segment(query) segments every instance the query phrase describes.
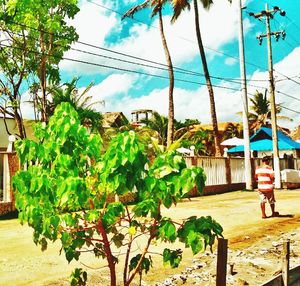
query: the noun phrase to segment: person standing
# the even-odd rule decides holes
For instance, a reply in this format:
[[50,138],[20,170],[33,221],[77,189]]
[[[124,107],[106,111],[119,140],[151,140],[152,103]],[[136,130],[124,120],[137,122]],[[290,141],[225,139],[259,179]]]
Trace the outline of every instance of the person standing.
[[274,194],[274,184],[273,186],[274,178],[274,172],[271,166],[270,165],[270,156],[266,156],[262,158],[262,165],[261,165],[256,168],[255,175],[258,185],[258,191],[261,202],[261,206],[262,218],[267,218],[265,210],[265,206],[267,202],[268,202],[271,208],[272,214],[271,216],[274,217],[279,215],[279,213],[275,211],[275,202],[276,202]]

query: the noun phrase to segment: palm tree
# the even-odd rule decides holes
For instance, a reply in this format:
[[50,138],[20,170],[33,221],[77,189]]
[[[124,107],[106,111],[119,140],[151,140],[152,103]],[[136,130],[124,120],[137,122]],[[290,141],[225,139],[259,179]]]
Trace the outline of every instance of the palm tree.
[[98,112],[95,111],[92,107],[95,103],[90,102],[92,98],[91,96],[87,96],[88,91],[90,90],[94,83],[90,83],[84,90],[81,94],[78,93],[77,84],[79,78],[73,78],[71,82],[65,83],[61,86],[52,85],[48,87],[48,91],[51,95],[52,101],[48,106],[47,112],[48,116],[53,115],[55,109],[60,103],[65,102],[69,102],[75,109],[77,111],[82,124],[83,125],[89,127],[93,130],[99,131],[101,126],[102,115]]
[[[195,24],[198,46],[202,63],[203,70],[209,95],[210,103],[211,118],[213,127],[214,140],[215,144],[215,155],[220,157],[221,153],[220,139],[217,120],[213,88],[211,83],[210,76],[207,64],[206,57],[203,44],[201,35],[199,18],[198,5],[198,0],[193,1],[194,6],[195,18]],[[174,23],[180,15],[182,11],[186,9],[190,9],[190,0],[172,0],[173,6],[173,10],[174,12],[172,17],[171,22]],[[205,9],[209,9],[211,4],[213,3],[212,0],[200,0],[200,1]]]
[[135,6],[129,10],[123,15],[122,19],[129,17],[133,17],[134,14],[139,11],[146,8],[152,8],[151,18],[158,15],[159,21],[159,27],[163,46],[168,67],[169,79],[169,97],[168,120],[167,142],[167,146],[171,145],[174,139],[174,102],[173,98],[174,82],[174,77],[173,66],[165,35],[164,30],[162,14],[162,9],[164,5],[169,1],[167,0],[145,0],[142,4]]
[[235,137],[242,138],[243,136],[243,128],[242,124],[238,123],[234,124],[235,123],[229,123],[226,127],[223,134],[223,138],[222,139],[224,140]]
[[[255,131],[264,126],[268,127],[272,124],[270,123],[271,119],[271,115],[270,102],[267,98],[267,89],[264,94],[258,91],[257,90],[253,98],[250,98],[250,104],[251,102],[249,116],[250,129]],[[284,116],[277,116],[278,119],[287,120],[292,121],[292,119],[288,117]],[[280,104],[276,104],[276,113],[280,113],[282,109]]]
[[140,121],[146,125],[146,126],[142,128],[145,131],[151,136],[152,135],[156,137],[157,137],[159,146],[160,145],[165,145],[169,146],[171,145],[167,145],[168,122],[168,118],[161,115],[157,112],[153,112],[151,118],[142,120]]

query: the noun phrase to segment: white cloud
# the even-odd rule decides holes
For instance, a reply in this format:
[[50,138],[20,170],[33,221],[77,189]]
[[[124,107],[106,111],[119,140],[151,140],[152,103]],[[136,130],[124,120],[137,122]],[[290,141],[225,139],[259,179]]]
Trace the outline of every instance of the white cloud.
[[[103,47],[105,42],[105,38],[118,27],[117,22],[118,22],[116,14],[112,13],[107,14],[107,10],[100,7],[92,3],[83,1],[80,10],[73,20],[69,20],[69,24],[74,26],[79,36],[79,41],[91,45]],[[91,65],[81,64],[66,60],[61,62],[60,68],[64,71],[71,72],[79,72],[88,74],[93,73],[99,73],[104,71],[100,67],[96,67]],[[76,51],[70,49],[64,56],[68,58],[94,63],[99,62],[101,58],[93,56],[89,54]],[[108,54],[98,49],[77,43],[71,47],[88,52],[99,54]],[[109,4],[105,3],[106,7]]]
[[231,66],[236,64],[237,63],[237,59],[233,58],[229,58],[227,57],[224,62],[226,65]]
[[[158,18],[156,17],[151,26],[139,23],[128,18],[132,25],[127,37],[121,33],[121,29],[124,24],[121,20],[119,15],[102,8],[92,3],[84,2],[81,7],[80,11],[71,22],[75,27],[80,37],[80,41],[106,48],[122,53],[127,54],[165,64],[166,60],[160,36]],[[206,11],[200,7],[201,33],[205,47],[209,47],[206,51],[208,60],[217,55],[216,50],[221,48],[224,44],[228,43],[237,37],[237,20],[236,5],[231,5],[226,1],[219,1],[214,3],[209,11]],[[199,54],[195,32],[193,7],[190,11],[184,12],[173,25],[170,22],[171,16],[164,16],[164,29],[168,45],[174,66],[192,62]],[[127,69],[141,69],[143,68],[121,62],[95,56],[74,51],[68,51],[65,56],[71,58],[75,58],[83,61],[114,66]],[[95,66],[75,63],[73,62],[65,61],[61,64],[62,70],[89,74],[96,73],[106,73],[112,70]],[[89,52],[117,58],[139,62],[137,59],[132,59],[118,55],[103,50],[76,44],[75,47]],[[109,43],[105,42],[106,37],[113,33],[115,33],[117,41]],[[251,26],[250,22],[245,20],[245,30],[249,30]],[[147,72],[158,73],[159,71],[143,67]],[[139,13],[135,16],[139,20]],[[107,1],[104,6],[108,6]]]
[[[132,86],[136,84],[137,76],[130,74],[112,74],[107,77],[101,82],[97,85],[93,86],[87,94],[87,96],[92,96],[92,102],[100,102],[104,100],[105,104],[105,108],[104,109],[111,108],[112,103],[116,101],[121,96],[126,96],[128,91]],[[117,109],[113,108],[115,110],[107,110],[110,111],[122,111]],[[102,105],[99,110],[104,110]],[[84,87],[78,91],[83,91]]]

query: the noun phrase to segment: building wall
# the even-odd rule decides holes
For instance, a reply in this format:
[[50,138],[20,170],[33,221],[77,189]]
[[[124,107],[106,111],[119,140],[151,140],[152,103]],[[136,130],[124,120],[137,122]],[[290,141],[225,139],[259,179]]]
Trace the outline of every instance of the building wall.
[[[3,118],[0,118],[0,151],[5,151],[7,150],[8,142],[8,137],[9,135],[6,130]],[[32,139],[34,139],[33,132],[33,127],[34,121],[32,120],[24,120],[24,122],[26,133],[27,138]],[[14,119],[10,118],[8,119],[6,119],[7,127],[8,125],[8,130],[12,135],[16,135],[18,134],[18,130]]]
[[[8,141],[8,135],[5,127],[4,120],[3,118],[0,118],[0,150],[6,150],[7,147],[9,142]],[[14,134],[16,133],[16,127],[15,120],[13,119],[6,119],[6,120],[8,127],[10,133]]]

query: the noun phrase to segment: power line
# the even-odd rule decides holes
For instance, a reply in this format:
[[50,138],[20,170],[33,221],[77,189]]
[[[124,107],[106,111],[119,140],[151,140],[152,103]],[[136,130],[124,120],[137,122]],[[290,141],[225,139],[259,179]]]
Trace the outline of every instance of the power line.
[[300,32],[300,27],[290,18],[287,16],[286,17],[294,26],[295,24],[295,26]]
[[[170,79],[168,77],[152,74],[136,71],[127,69],[123,69],[123,68],[105,65],[75,59],[64,57],[62,57],[62,59],[70,61],[79,63],[84,64],[101,67],[102,68],[113,69],[141,75],[149,76],[163,79],[168,80]],[[52,57],[56,57],[58,56],[43,53],[18,47],[14,47],[0,43],[0,46],[25,51],[36,54],[41,55],[46,55]],[[179,81],[182,82],[195,84],[200,85],[206,85],[206,83],[203,83],[191,81],[175,78],[175,81]],[[230,90],[235,91],[240,91],[240,89],[231,88],[223,86],[213,85],[213,87]],[[282,108],[293,112],[296,113],[300,114],[300,112],[294,110],[281,105]],[[293,97],[284,93],[277,91],[277,92],[293,98],[297,99]],[[249,96],[254,96],[254,94],[248,93]]]
[[[80,41],[75,41],[78,43],[83,45],[113,53],[127,57],[155,64],[166,67],[168,65],[138,57],[123,53],[115,51],[105,48]],[[89,53],[101,57],[106,57],[111,59],[118,60],[138,65],[151,67],[153,68],[162,69],[162,68],[150,66],[151,65],[146,65],[139,63],[130,62],[125,60],[118,59],[102,55],[96,54],[81,50],[73,48],[70,49],[76,50],[80,52]],[[185,73],[192,75],[192,74],[201,76],[205,76],[203,74],[191,71],[176,67],[173,68],[178,72]],[[235,83],[240,83],[241,79],[237,79],[221,77],[211,76],[211,77],[216,79],[221,80],[227,81]],[[17,25],[27,28],[38,31],[42,31],[48,34],[54,34],[47,31],[28,26],[29,25],[13,22],[11,22]],[[89,1],[90,2],[105,9],[107,9],[113,12],[120,14],[119,12],[96,3]],[[300,85],[300,83],[285,75],[281,73],[274,70],[276,72],[282,75],[288,80],[290,80]],[[247,80],[247,82],[255,81],[266,82],[269,80]],[[258,88],[265,88],[265,87],[254,85],[247,84],[250,86]],[[67,37],[56,35],[61,38],[67,39]],[[229,57],[233,56],[220,52],[221,53]],[[254,64],[251,64],[259,68],[262,68]],[[216,84],[212,86],[218,87]],[[240,89],[238,89],[232,89],[236,91]],[[70,59],[74,61],[76,59]],[[236,59],[236,57],[232,57]],[[215,51],[218,52],[220,51]]]
[[281,94],[296,100],[299,101],[300,101],[300,99],[285,93],[278,90],[275,91],[280,94]]
[[[87,46],[99,49],[118,54],[124,56],[129,57],[143,61],[153,63],[158,65],[167,66],[167,65],[157,62],[149,60],[123,53],[114,51],[109,49],[90,44],[80,41],[74,41],[81,44]],[[11,21],[11,23],[31,29],[38,31],[42,31],[45,33],[50,34],[54,34],[47,31],[40,29],[35,28],[24,24],[18,23]],[[89,0],[88,2],[92,3],[93,4],[102,8],[118,14],[123,16],[123,14],[115,10],[99,4]],[[209,48],[205,46],[205,48],[213,51],[220,54],[239,60],[239,58],[222,52],[214,49]],[[273,68],[273,71],[296,83],[300,85],[300,83],[283,74],[279,72]],[[256,64],[245,61],[248,65],[251,65],[260,69],[267,71],[267,69]],[[214,78],[221,80],[227,80],[227,78],[211,76],[209,77]],[[195,44],[196,43],[192,41],[182,37],[179,37],[185,40],[189,41]],[[180,68],[174,67],[175,69],[186,71],[186,70]],[[67,38],[62,36],[56,35],[57,36],[64,39],[69,39]],[[148,25],[148,24],[139,20],[135,20],[142,23]],[[159,29],[158,28],[152,25],[149,26],[157,29]],[[228,79],[228,81],[232,80],[236,80],[234,79]],[[266,80],[258,80],[261,81],[268,81]],[[135,21],[134,17],[129,19],[134,19]],[[242,80],[240,79],[236,79],[240,81]],[[248,80],[251,81],[253,80]]]
[[[287,76],[284,74],[274,69],[274,66],[273,68],[273,72],[277,72],[276,73],[281,75],[282,76],[283,76],[287,79],[292,81],[297,84],[300,85],[300,82],[293,80],[291,77]],[[250,16],[256,13],[253,12],[248,10],[247,10],[247,12]],[[261,20],[257,18],[257,21],[258,19],[261,24]],[[268,70],[264,68],[263,68],[266,72]],[[258,13],[260,13],[259,11]]]
[[[154,61],[149,60],[120,52],[115,51],[110,49],[98,46],[80,41],[76,41],[77,43],[90,47],[108,52],[127,57],[142,61],[147,62],[161,66],[162,66],[167,68],[162,68],[144,64],[125,60],[98,54],[74,48],[70,48],[70,50],[78,51],[79,52],[96,56],[114,60],[118,60],[124,62],[142,66],[146,67],[155,68],[161,70],[167,71],[168,65]],[[192,75],[199,76],[203,76],[204,78],[204,74],[181,68],[174,66],[173,67],[175,72]],[[237,78],[232,78],[213,76],[211,75],[210,77],[215,79],[222,80],[230,82],[237,83],[237,84],[241,82],[241,79]],[[22,24],[18,23],[14,23],[14,24],[38,31],[42,31],[48,34],[52,34],[49,32],[38,29]],[[268,82],[268,80],[257,80],[253,79],[251,80],[247,80],[247,82],[253,82],[251,81],[262,82]],[[59,37],[64,39],[68,39],[66,37],[58,36]],[[14,34],[21,36],[20,35],[14,32],[11,33]],[[255,87],[261,88],[262,87],[252,85]],[[33,37],[30,38],[34,39]]]
[[[273,21],[274,21],[274,25],[277,31],[278,29],[279,31],[281,24],[278,20],[274,18]],[[296,40],[296,39],[292,37],[291,33],[289,33],[288,37],[295,41],[297,44],[300,44],[300,42]],[[293,45],[288,42],[286,38],[285,37],[285,41],[284,42],[293,49],[295,48]],[[277,27],[275,24],[275,23],[278,25]]]
[[[118,67],[100,64],[92,62],[89,62],[72,58],[62,57],[61,59],[79,63],[95,66],[103,68],[110,69],[132,73],[153,77],[170,80],[169,79],[169,77],[162,76],[143,72],[137,71],[132,70]],[[16,49],[40,55],[47,55],[47,56],[56,58],[58,56],[56,56],[52,54],[48,54],[35,51],[22,48],[18,47],[14,47],[0,43],[0,46],[9,48]],[[176,81],[195,84],[200,85],[206,85],[206,83],[204,83],[192,81],[181,79],[175,78],[175,82]],[[226,86],[212,85],[213,87],[230,90],[235,91],[239,91],[239,89],[227,87]]]
[[294,110],[281,105],[282,108],[287,110],[290,111],[291,111],[295,113],[300,114],[300,112],[298,111],[296,111]]

